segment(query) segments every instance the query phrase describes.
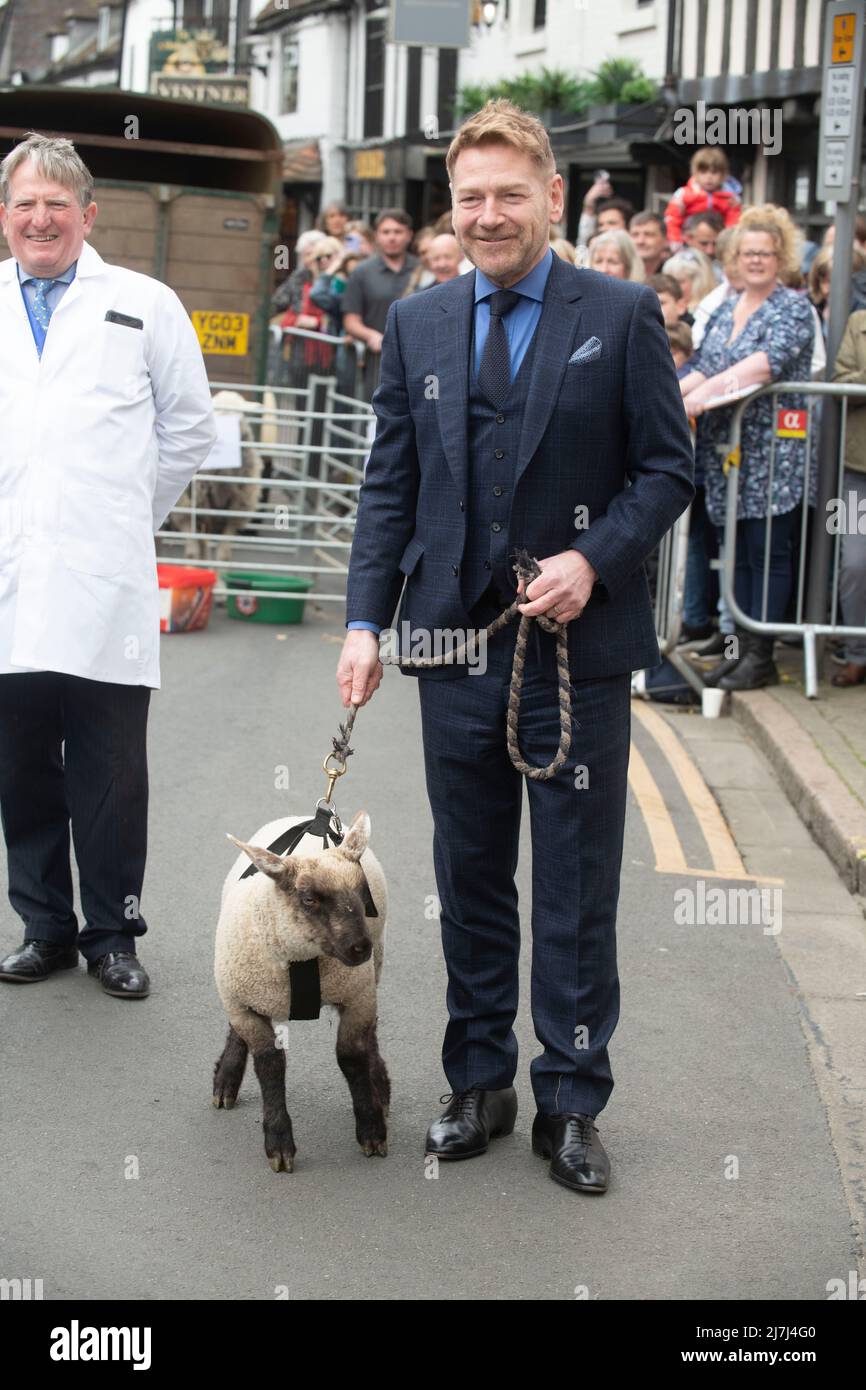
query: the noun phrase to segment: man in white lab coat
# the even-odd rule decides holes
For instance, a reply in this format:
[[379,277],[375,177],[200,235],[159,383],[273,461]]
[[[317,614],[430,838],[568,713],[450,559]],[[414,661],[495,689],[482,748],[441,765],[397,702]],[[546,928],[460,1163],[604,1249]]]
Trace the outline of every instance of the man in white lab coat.
[[[0,980],[29,983],[78,964],[79,951],[107,994],[138,999],[149,993],[148,974],[137,956],[136,941],[147,929],[139,908],[146,853],[147,805],[146,723],[151,689],[159,689],[159,626],[154,534],[214,445],[215,429],[203,359],[189,317],[173,291],[150,277],[106,264],[86,242],[97,215],[91,176],[70,142],[31,134],[0,164],[0,221],[12,258],[0,263],[0,809],[8,856],[10,901],[25,923],[25,942],[0,961]],[[79,935],[73,904],[70,859],[70,824],[79,874],[84,925]]]

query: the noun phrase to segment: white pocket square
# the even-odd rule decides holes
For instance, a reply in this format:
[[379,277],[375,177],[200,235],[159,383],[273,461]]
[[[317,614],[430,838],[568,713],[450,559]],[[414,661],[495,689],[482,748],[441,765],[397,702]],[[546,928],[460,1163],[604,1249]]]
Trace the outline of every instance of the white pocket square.
[[591,337],[573,353],[569,360],[569,365],[574,364],[585,363],[594,360],[600,356],[602,351],[602,344],[600,339],[595,336]]

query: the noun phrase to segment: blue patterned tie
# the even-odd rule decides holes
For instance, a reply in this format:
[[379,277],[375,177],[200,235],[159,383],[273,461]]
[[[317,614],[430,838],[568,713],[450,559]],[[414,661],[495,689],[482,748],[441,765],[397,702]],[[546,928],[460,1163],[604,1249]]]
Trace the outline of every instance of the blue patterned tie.
[[520,293],[510,290],[498,290],[491,296],[489,329],[478,373],[478,388],[495,407],[500,407],[506,399],[511,382],[509,345],[503,318],[521,299]]
[[32,282],[36,286],[32,309],[35,319],[43,331],[47,330],[49,324],[52,311],[46,300],[47,293],[54,286],[55,280],[33,278]]

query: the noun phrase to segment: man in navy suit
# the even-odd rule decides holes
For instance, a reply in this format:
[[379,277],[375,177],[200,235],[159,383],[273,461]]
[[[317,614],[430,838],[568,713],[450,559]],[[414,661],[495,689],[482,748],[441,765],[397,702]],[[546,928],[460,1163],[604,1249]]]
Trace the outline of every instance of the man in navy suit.
[[[490,102],[460,128],[447,153],[455,233],[476,270],[391,306],[384,337],[380,383],[373,400],[378,426],[360,497],[348,582],[347,636],[336,675],[345,704],[366,704],[382,678],[377,634],[390,624],[405,580],[396,631],[428,635],[431,652],[448,631],[480,629],[518,595],[511,551],[520,546],[538,559],[541,573],[527,586],[520,612],[567,624],[573,719],[572,745],[566,765],[550,780],[526,779],[532,835],[532,1017],[542,1050],[529,1067],[537,1109],[531,1143],[557,1181],[579,1192],[605,1192],[611,1167],[594,1122],[613,1089],[607,1046],[620,1014],[615,935],[630,743],[630,673],[660,661],[643,561],[693,497],[693,452],[658,299],[649,289],[566,264],[550,252],[549,229],[563,214],[563,185],[542,123],[503,100]],[[443,1065],[452,1090],[446,1110],[428,1129],[425,1152],[444,1158],[470,1158],[515,1127],[519,928],[515,881],[524,780],[508,759],[505,722],[517,624],[513,623],[488,643],[483,663],[442,666],[418,672],[427,786],[435,828],[434,855],[448,983]],[[547,765],[558,747],[560,730],[554,637],[533,624],[520,710],[519,743],[526,761]]]

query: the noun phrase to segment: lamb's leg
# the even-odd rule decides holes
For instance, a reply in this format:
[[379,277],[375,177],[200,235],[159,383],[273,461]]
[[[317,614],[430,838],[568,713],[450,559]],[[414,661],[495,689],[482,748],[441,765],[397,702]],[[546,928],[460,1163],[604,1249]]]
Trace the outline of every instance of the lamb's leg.
[[375,1018],[371,1021],[366,1011],[361,1014],[346,1007],[341,1009],[336,1049],[338,1063],[349,1085],[356,1122],[356,1139],[366,1156],[387,1155],[387,1130],[386,1121],[390,1099],[390,1084],[388,1074],[378,1047]]
[[240,1009],[230,1014],[231,1026],[252,1053],[255,1072],[261,1088],[263,1101],[263,1124],[265,1149],[270,1165],[275,1172],[283,1171],[292,1172],[295,1149],[291,1120],[286,1107],[285,1090],[285,1051],[276,1047],[274,1031],[270,1020],[250,1009]]
[[222,1055],[215,1064],[213,1094],[213,1105],[217,1108],[233,1109],[242,1082],[248,1055],[248,1046],[231,1025]]
[[253,1054],[254,1066],[262,1091],[264,1109],[263,1122],[265,1149],[271,1167],[276,1173],[282,1170],[293,1172],[295,1149],[291,1120],[285,1104],[285,1052],[273,1044]]

